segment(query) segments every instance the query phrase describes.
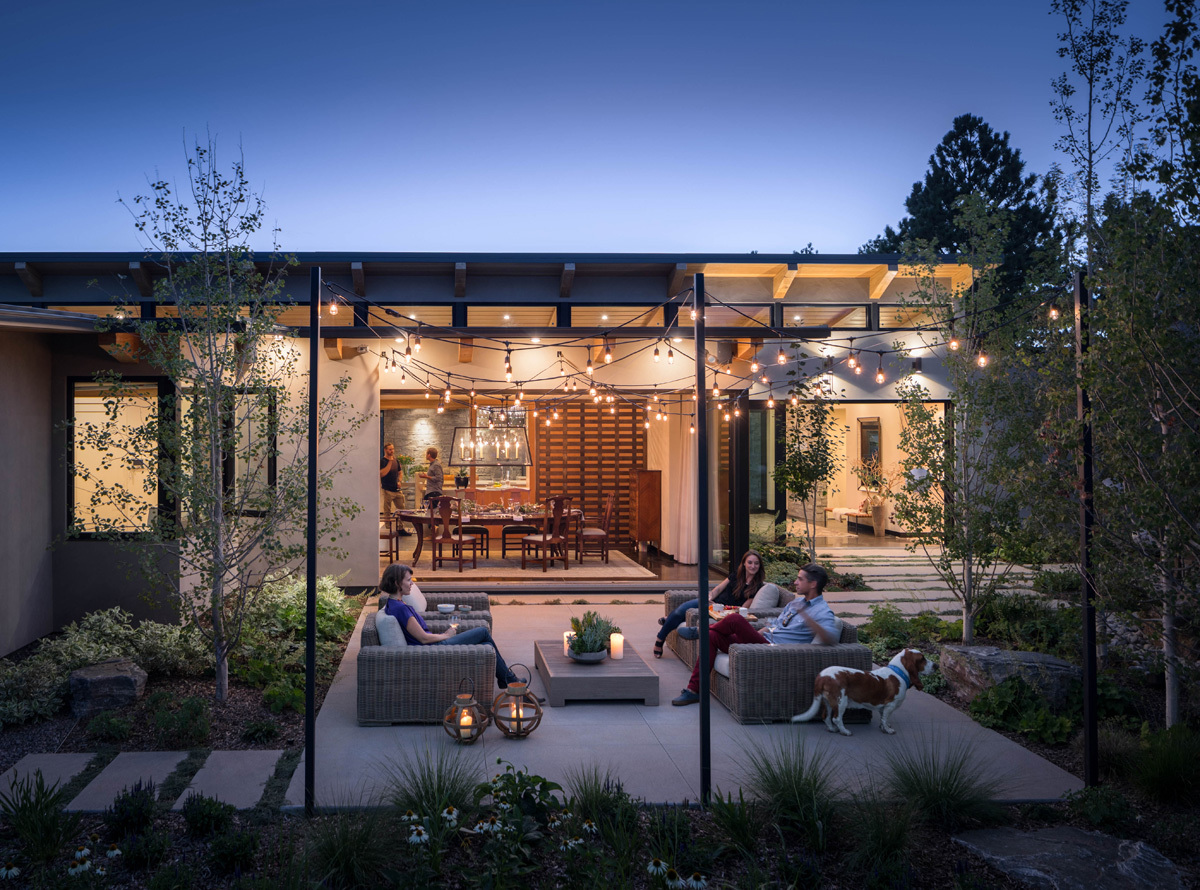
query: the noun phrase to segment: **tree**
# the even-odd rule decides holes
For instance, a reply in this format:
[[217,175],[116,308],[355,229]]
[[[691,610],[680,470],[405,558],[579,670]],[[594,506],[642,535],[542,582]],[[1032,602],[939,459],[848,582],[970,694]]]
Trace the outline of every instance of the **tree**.
[[[87,503],[77,503],[71,529],[126,542],[137,555],[143,571],[179,592],[182,613],[210,637],[216,661],[215,698],[224,701],[228,690],[228,657],[239,642],[244,614],[266,578],[292,571],[303,556],[307,495],[307,391],[298,353],[277,323],[280,295],[288,263],[274,251],[262,272],[248,243],[262,225],[264,203],[250,188],[240,158],[226,174],[219,169],[213,142],[195,146],[188,157],[188,190],[180,197],[165,179],[151,182],[151,195],[135,197],[132,211],[137,229],[147,237],[164,274],[155,285],[155,299],[171,317],[144,321],[132,310],[118,326],[135,334],[142,359],[162,371],[174,391],[147,401],[144,385],[109,372],[98,377],[107,416],[103,422],[77,421],[74,425],[73,472],[92,492]],[[358,513],[359,505],[330,493],[347,444],[367,418],[345,402],[346,377],[320,400],[321,500],[319,538],[325,548],[336,548],[340,523]],[[139,484],[129,484],[104,468],[147,466]],[[162,551],[178,555],[178,576],[162,577]],[[139,530],[135,541],[128,541],[130,528]]]
[[787,409],[786,428],[782,438],[783,456],[775,465],[774,480],[798,501],[802,514],[805,541],[810,560],[816,557],[816,522],[817,496],[821,485],[829,480],[841,465],[839,442],[835,441],[834,407],[818,385],[813,387],[812,400],[798,402]]
[[962,605],[963,643],[973,642],[975,618],[985,598],[1002,587],[1013,565],[1008,556],[1009,542],[1022,536],[1022,490],[1019,482],[1036,415],[1026,406],[1026,388],[1016,367],[1006,363],[993,347],[1004,335],[1006,318],[1020,315],[999,289],[998,260],[1007,236],[1007,213],[988,206],[981,197],[972,196],[962,201],[956,224],[970,234],[961,245],[961,261],[972,267],[972,281],[956,292],[947,291],[934,276],[939,256],[926,241],[907,244],[909,255],[922,256],[917,287],[907,303],[919,307],[935,321],[923,334],[931,348],[945,352],[943,363],[953,403],[943,414],[930,400],[930,392],[914,377],[900,382],[902,425],[899,444],[904,482],[894,493],[896,521],[910,533],[909,550],[922,549],[930,564]]
[[951,128],[929,158],[929,168],[922,182],[915,182],[905,204],[908,214],[895,230],[888,226],[882,235],[864,245],[859,252],[900,253],[906,242],[921,241],[954,254],[964,249],[972,234],[958,223],[959,201],[969,194],[980,195],[991,207],[1006,213],[1008,234],[1001,248],[1003,284],[1012,287],[1014,278],[1033,263],[1035,253],[1045,245],[1052,235],[1055,196],[1052,183],[1040,185],[1035,174],[1026,174],[1020,151],[1009,145],[1009,132],[997,133],[980,117],[968,113],[955,118]]

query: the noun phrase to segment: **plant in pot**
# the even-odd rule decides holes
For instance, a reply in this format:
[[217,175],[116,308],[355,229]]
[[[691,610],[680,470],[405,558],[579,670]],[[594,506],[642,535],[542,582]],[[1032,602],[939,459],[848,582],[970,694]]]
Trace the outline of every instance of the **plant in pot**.
[[466,489],[469,484],[469,473],[466,467],[461,467],[455,475],[454,479],[456,488],[461,489]]
[[570,641],[568,654],[574,661],[586,663],[603,661],[607,656],[610,637],[612,633],[619,633],[621,629],[608,619],[600,617],[595,611],[586,611],[582,618],[571,617],[573,636]]
[[881,537],[885,536],[887,525],[887,504],[893,495],[893,489],[900,478],[899,473],[884,468],[880,459],[876,457],[851,465],[851,471],[858,481],[860,491],[867,493],[860,505],[860,511],[871,513],[875,536]]

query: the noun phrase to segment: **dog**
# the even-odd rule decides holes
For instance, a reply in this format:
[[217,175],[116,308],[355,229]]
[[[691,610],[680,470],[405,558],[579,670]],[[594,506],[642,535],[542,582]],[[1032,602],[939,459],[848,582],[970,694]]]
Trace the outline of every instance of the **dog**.
[[889,724],[890,715],[903,703],[910,685],[923,690],[921,675],[930,673],[933,666],[919,650],[906,648],[892,658],[888,665],[868,673],[860,670],[836,666],[823,669],[814,682],[814,695],[811,707],[805,712],[792,717],[790,722],[797,723],[809,721],[817,715],[822,705],[826,706],[824,721],[828,731],[850,736],[843,722],[844,714],[849,707],[880,712],[880,729],[886,734],[894,734],[895,730]]

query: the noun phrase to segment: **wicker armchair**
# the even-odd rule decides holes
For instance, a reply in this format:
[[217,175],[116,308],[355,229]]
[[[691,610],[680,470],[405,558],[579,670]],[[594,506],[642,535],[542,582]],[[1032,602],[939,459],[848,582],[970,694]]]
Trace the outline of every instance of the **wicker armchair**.
[[[870,649],[858,643],[857,628],[844,621],[839,642],[833,645],[791,644],[771,646],[748,644],[730,645],[727,664],[719,656],[710,677],[711,691],[740,723],[756,723],[787,720],[811,706],[815,678],[825,667],[838,666],[870,671],[873,667]],[[682,640],[673,632],[668,639],[671,648],[686,666],[694,667],[699,651],[699,641]],[[846,723],[870,723],[871,711],[852,709],[844,717]],[[694,627],[698,622],[698,610],[688,611],[687,624]],[[761,619],[769,616],[756,610],[755,615]],[[778,610],[760,610],[765,613],[778,614]],[[667,599],[672,594],[682,591],[667,591]],[[687,599],[682,598],[675,602],[676,606]],[[695,598],[692,591],[687,598]]]
[[[495,682],[495,650],[489,645],[415,646],[385,648],[380,646],[375,624],[377,613],[368,613],[364,622],[357,662],[357,722],[364,726],[387,725],[398,723],[439,723],[458,692],[460,681],[467,676],[473,680],[478,702],[489,714]],[[430,631],[441,633],[448,628],[447,621],[430,621]],[[464,630],[483,624],[463,620],[459,629]]]
[[[466,625],[470,622],[484,622],[489,628],[493,627],[488,594],[480,592],[436,592],[427,595],[427,604],[432,607],[420,615],[428,623],[432,621],[444,622],[450,617],[437,611],[436,605],[440,603],[450,603],[456,605],[469,605],[470,612],[455,611],[453,619]],[[382,592],[378,598],[378,608],[383,609],[389,596]]]

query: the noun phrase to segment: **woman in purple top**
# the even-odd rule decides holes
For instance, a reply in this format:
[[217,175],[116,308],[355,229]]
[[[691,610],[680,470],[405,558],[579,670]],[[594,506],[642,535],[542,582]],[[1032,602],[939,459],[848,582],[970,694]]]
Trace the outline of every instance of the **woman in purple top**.
[[[496,678],[499,687],[503,689],[510,683],[519,682],[499,652],[487,627],[478,627],[458,632],[457,627],[452,625],[445,633],[432,633],[420,614],[402,600],[412,586],[413,572],[409,566],[393,562],[384,572],[378,588],[389,596],[384,611],[397,619],[409,645],[454,645],[483,644],[490,645],[496,652]],[[545,701],[539,697],[539,702]]]

